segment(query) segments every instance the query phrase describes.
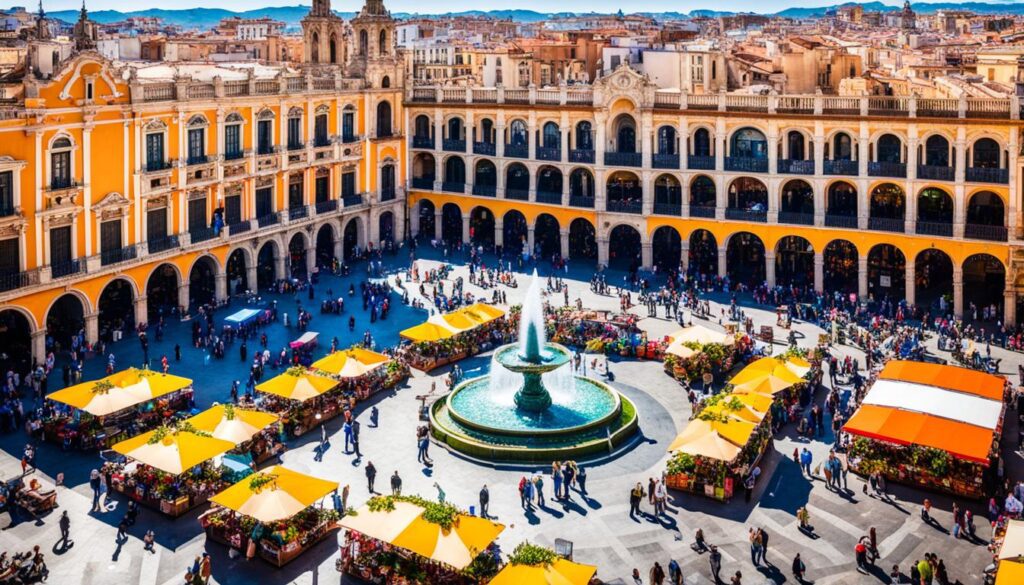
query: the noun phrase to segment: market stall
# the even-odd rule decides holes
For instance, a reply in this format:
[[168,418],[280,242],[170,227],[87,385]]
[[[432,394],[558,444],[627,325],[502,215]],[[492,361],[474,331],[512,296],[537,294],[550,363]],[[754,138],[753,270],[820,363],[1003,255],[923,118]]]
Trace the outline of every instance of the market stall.
[[411,366],[422,371],[428,371],[478,353],[512,340],[516,333],[517,316],[506,317],[504,311],[486,304],[478,303],[449,313],[432,316],[427,322],[401,331],[400,336],[411,343],[404,350]]
[[580,564],[559,556],[553,550],[524,542],[514,548],[509,557],[508,562],[488,585],[589,585],[597,570],[595,566]]
[[700,324],[684,328],[668,336],[663,350],[665,371],[677,379],[692,383],[703,379],[705,375],[711,374],[712,379],[719,374],[731,370],[743,353],[749,349],[752,343],[746,335],[738,335],[715,331]]
[[338,488],[338,483],[299,473],[281,466],[275,466],[256,473],[232,485],[211,498],[212,508],[198,519],[209,539],[244,552],[248,560],[257,555],[277,567],[283,566],[331,535],[339,528],[337,511],[315,505]]
[[280,453],[284,448],[277,440],[279,416],[262,411],[239,408],[229,404],[222,405],[216,404],[210,408],[184,421],[200,431],[208,433],[215,438],[233,442],[236,446],[231,452],[245,457],[248,462],[259,464]]
[[994,525],[993,547],[999,552],[995,555],[996,569],[996,578],[995,585],[1018,585],[1024,582],[1024,521],[1016,520],[1001,520]]
[[638,316],[628,313],[620,313],[616,314],[606,310],[584,310],[565,306],[548,311],[546,315],[548,337],[550,341],[592,353],[605,354],[652,359],[660,359],[661,349],[659,342],[648,340],[646,332],[637,327]]
[[225,318],[225,324],[238,328],[244,326],[255,324],[260,316],[265,311],[254,309],[242,309]]
[[256,386],[256,391],[262,394],[258,403],[260,409],[280,416],[285,433],[289,436],[297,436],[337,416],[342,412],[344,404],[333,391],[339,386],[338,381],[314,373],[299,366],[290,368],[281,374]]
[[154,430],[115,444],[111,449],[127,458],[126,462],[109,462],[104,464],[103,472],[109,475],[111,488],[144,505],[154,508],[171,517],[176,517],[201,504],[226,486],[227,482],[222,478],[221,457],[236,446],[234,442],[216,438],[183,422],[178,428],[162,426]]
[[312,362],[313,352],[318,344],[318,332],[307,331],[294,340],[289,343],[292,353],[292,364],[295,365],[309,366]]
[[896,362],[888,364],[868,391],[858,409],[844,426],[843,431],[853,439],[848,452],[850,469],[864,475],[879,473],[891,480],[968,497],[983,498],[992,474],[987,472],[998,460],[1005,406],[1002,400],[1003,378],[952,366],[914,362]]
[[44,439],[62,445],[66,448],[100,449],[130,436],[158,426],[189,407],[192,399],[192,379],[142,369],[130,368],[97,380],[79,384],[48,394],[42,422]]
[[427,583],[474,584],[484,582],[496,574],[498,568],[497,555],[488,549],[505,527],[489,520],[463,513],[450,503],[439,503],[412,496],[377,496],[354,513],[344,516],[339,524],[347,530],[341,552],[341,565],[344,572],[368,582],[383,582],[397,585]]
[[314,370],[337,379],[340,384],[339,390],[344,394],[360,400],[365,400],[378,391],[394,387],[409,375],[408,367],[400,361],[383,354],[355,346],[349,349],[334,352],[314,362],[311,367]]

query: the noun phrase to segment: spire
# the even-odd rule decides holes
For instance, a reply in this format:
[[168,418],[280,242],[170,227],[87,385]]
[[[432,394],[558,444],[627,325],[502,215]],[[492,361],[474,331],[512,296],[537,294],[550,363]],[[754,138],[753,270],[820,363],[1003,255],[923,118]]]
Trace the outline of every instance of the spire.
[[38,19],[43,20],[41,19],[45,19],[45,13],[43,7],[42,0],[39,0],[38,9]]
[[82,6],[80,12],[80,21],[84,21],[88,19],[88,14],[87,12],[85,0],[82,1]]

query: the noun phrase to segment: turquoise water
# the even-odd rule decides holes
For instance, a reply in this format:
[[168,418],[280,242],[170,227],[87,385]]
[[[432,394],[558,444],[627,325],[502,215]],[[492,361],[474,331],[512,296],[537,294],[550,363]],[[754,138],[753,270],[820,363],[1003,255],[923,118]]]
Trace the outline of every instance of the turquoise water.
[[610,393],[592,381],[580,378],[573,378],[576,383],[562,390],[554,390],[549,386],[552,398],[552,405],[547,411],[538,414],[519,410],[515,405],[513,396],[518,388],[513,386],[493,391],[487,377],[467,382],[465,387],[452,396],[449,404],[456,413],[470,422],[502,431],[556,430],[574,427],[590,423],[612,414],[616,407],[616,400]]

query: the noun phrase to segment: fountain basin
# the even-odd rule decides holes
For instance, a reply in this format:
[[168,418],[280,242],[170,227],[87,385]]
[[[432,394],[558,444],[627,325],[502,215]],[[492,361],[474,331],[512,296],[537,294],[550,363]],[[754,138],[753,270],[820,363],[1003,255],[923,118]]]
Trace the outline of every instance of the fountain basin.
[[495,354],[495,359],[508,370],[520,373],[543,373],[552,371],[568,363],[572,357],[569,350],[560,344],[545,343],[539,353],[539,361],[535,362],[528,360],[521,355],[519,344],[511,344],[498,349]]

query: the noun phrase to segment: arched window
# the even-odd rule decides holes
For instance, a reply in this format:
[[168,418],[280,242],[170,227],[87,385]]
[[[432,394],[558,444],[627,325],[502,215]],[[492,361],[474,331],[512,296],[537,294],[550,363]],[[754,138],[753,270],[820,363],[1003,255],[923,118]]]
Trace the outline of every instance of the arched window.
[[792,160],[806,160],[805,153],[805,144],[804,135],[798,131],[790,131],[787,135],[788,158]]
[[364,29],[359,31],[359,54],[364,57],[368,55],[368,32]]
[[387,48],[388,41],[387,30],[381,30],[379,35],[378,46],[378,51],[379,55],[388,55],[388,46]]
[[896,136],[891,134],[886,134],[878,139],[876,149],[877,147],[876,157],[878,162],[900,163],[902,159],[902,147],[900,139]]
[[545,148],[555,149],[560,147],[560,131],[558,125],[553,122],[548,122],[543,125],[542,146]]
[[479,141],[485,144],[494,144],[494,132],[492,120],[486,118],[481,120]]
[[581,121],[576,125],[575,136],[575,149],[580,150],[593,150],[592,127],[591,123],[588,121]]
[[390,88],[390,80],[389,76],[386,75],[382,77],[381,83],[381,87],[384,88]]
[[657,147],[657,153],[664,155],[672,155],[676,154],[676,132],[674,128],[670,126],[663,126],[658,129],[657,138],[658,142]]
[[1002,150],[1000,146],[995,140],[988,138],[981,138],[974,143],[972,150],[972,167],[977,168],[1001,168]]
[[833,145],[832,160],[840,160],[847,161],[852,160],[852,141],[849,135],[844,133],[837,133],[833,139]]
[[377,105],[377,125],[376,129],[378,138],[389,137],[392,135],[392,119],[390,102],[382,101]]
[[319,36],[317,32],[313,32],[311,36],[311,60],[314,64],[319,62]]
[[334,64],[338,63],[337,52],[337,44],[336,37],[332,32],[329,42],[329,51],[330,63]]
[[944,137],[940,135],[933,135],[926,140],[925,147],[925,155],[924,164],[928,166],[943,167],[948,167],[950,162],[950,148],[949,141]]
[[711,141],[709,131],[705,128],[700,128],[694,133],[693,140],[693,150],[692,155],[702,157],[711,157]]
[[381,180],[381,201],[387,201],[395,198],[395,166],[391,164],[387,164],[382,167]]
[[624,153],[636,153],[636,126],[632,117],[628,115],[620,115],[615,124],[616,128],[615,131],[617,152]]
[[729,155],[731,157],[754,158],[767,158],[767,142],[763,133],[756,129],[752,128],[744,128],[739,130],[733,135]]
[[72,177],[71,162],[73,145],[68,137],[60,137],[53,141],[50,148],[51,176],[51,188],[65,188],[72,185]]
[[427,140],[431,139],[431,122],[429,117],[425,115],[420,115],[415,119],[414,126],[414,138],[421,138]]
[[526,146],[528,143],[528,136],[526,122],[517,119],[512,122],[510,126],[509,137],[509,144],[515,146]]

